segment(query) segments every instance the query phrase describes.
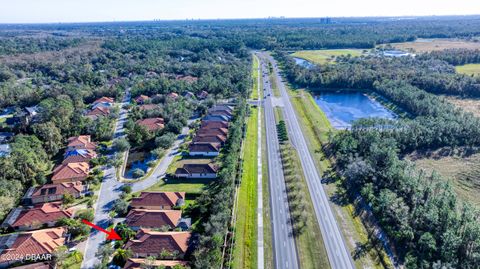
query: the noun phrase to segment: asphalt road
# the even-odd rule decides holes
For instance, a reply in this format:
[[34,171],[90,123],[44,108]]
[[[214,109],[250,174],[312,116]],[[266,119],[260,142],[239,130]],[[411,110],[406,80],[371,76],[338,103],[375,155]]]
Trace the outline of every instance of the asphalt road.
[[[263,86],[260,90],[266,89],[264,103],[264,110],[266,130],[267,151],[268,157],[269,184],[271,211],[271,217],[273,236],[273,247],[275,264],[275,268],[299,268],[297,253],[295,243],[286,191],[286,187],[283,172],[279,148],[279,143],[277,135],[276,125],[272,100],[273,93],[267,76],[263,81]],[[261,57],[262,75],[268,71]]]
[[280,91],[284,106],[284,110],[285,120],[292,143],[296,149],[300,157],[303,169],[307,182],[314,207],[317,219],[319,223],[331,267],[335,269],[344,269],[355,268],[352,259],[337,223],[326,194],[321,183],[321,179],[316,168],[300,126],[279,71],[278,67],[274,59],[267,53],[262,54],[272,63],[276,81]]

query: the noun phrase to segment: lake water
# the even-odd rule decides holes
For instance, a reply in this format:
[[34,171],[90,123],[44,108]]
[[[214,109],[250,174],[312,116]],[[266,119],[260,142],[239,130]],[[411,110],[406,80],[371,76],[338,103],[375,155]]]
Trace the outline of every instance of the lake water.
[[316,65],[304,59],[294,57],[294,59],[297,65],[299,65],[308,69],[314,68]]
[[325,92],[314,96],[316,104],[322,109],[333,127],[337,129],[343,129],[350,128],[353,121],[364,118],[370,118],[375,117],[388,119],[392,119],[396,118],[396,115],[376,101],[364,94],[359,92]]

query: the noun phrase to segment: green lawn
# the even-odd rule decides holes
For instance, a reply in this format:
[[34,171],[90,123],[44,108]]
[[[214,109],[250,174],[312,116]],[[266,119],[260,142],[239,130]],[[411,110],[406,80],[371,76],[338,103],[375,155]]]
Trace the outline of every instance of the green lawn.
[[253,54],[252,76],[253,84],[252,92],[250,98],[255,100],[258,99],[259,93],[259,86],[261,86],[257,84],[259,74],[258,70],[259,66],[259,60],[257,56]]
[[241,184],[239,189],[235,230],[235,240],[233,268],[257,268],[257,247],[256,243],[257,225],[256,217],[257,195],[256,191],[258,166],[257,163],[257,147],[258,131],[257,124],[258,116],[256,108],[252,108],[250,117],[248,117],[246,139],[245,137],[243,152],[243,170]]
[[[264,263],[265,269],[274,269],[273,255],[272,236],[271,215],[270,200],[269,188],[268,167],[266,133],[265,121],[263,119],[262,122],[262,169],[263,207],[264,243]],[[261,110],[263,116],[264,109]]]
[[480,64],[465,64],[467,65],[457,66],[455,68],[458,73],[469,75],[479,76],[480,74]]
[[166,180],[166,179],[159,180],[156,184],[145,190],[146,191],[150,191],[181,192],[185,192],[189,194],[201,194],[207,185],[211,183],[215,179],[184,179],[170,178]]
[[350,55],[355,57],[363,54],[362,50],[356,49],[330,49],[328,50],[308,50],[298,51],[290,55],[294,57],[301,58],[316,64],[322,64],[335,63],[335,57],[341,56],[345,56]]

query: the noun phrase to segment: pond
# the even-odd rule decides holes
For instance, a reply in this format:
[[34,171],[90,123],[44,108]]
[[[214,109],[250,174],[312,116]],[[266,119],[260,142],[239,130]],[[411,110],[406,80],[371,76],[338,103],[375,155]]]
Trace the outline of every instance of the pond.
[[337,129],[345,129],[350,128],[353,121],[364,118],[371,118],[373,117],[389,119],[395,119],[396,115],[375,100],[367,96],[366,94],[358,92],[352,92],[340,91],[338,92],[324,92],[314,96],[316,104],[322,109],[333,127]]
[[304,59],[294,57],[295,63],[300,66],[304,67],[308,69],[314,68],[316,65]]

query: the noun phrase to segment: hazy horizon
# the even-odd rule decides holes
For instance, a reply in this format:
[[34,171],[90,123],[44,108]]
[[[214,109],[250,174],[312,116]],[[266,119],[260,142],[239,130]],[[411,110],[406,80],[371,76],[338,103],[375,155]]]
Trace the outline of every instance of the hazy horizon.
[[291,1],[285,0],[245,0],[241,1],[223,0],[205,0],[201,1],[189,0],[165,1],[138,0],[134,1],[124,0],[85,0],[81,1],[71,0],[16,0],[15,2],[0,0],[2,7],[0,11],[0,23],[69,23],[131,21],[178,20],[199,19],[203,20],[216,19],[248,19],[276,17],[297,18],[336,17],[394,17],[427,16],[470,15],[480,15],[480,5],[469,0],[449,1],[436,1],[430,0],[422,1],[406,0],[401,2],[393,1],[366,0],[362,1],[346,0],[339,0],[332,4],[328,1],[302,0]]

